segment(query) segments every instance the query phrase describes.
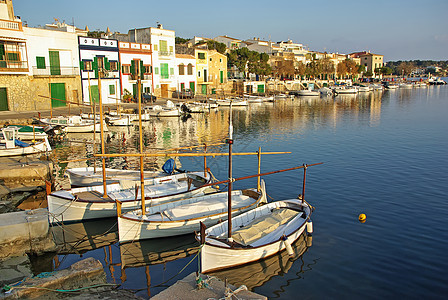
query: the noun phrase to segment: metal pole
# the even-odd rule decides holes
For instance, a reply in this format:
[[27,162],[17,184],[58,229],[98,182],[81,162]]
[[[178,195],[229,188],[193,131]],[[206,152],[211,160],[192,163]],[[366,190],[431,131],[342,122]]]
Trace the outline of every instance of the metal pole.
[[233,134],[232,113],[232,100],[230,103],[229,124],[229,138],[228,142],[229,146],[229,164],[228,168],[229,168],[228,172],[229,176],[228,189],[228,238],[229,242],[231,240],[232,228],[232,199],[231,195],[232,191],[232,180],[233,182],[232,175],[232,156]]
[[302,195],[302,203],[304,203],[305,199],[305,191],[306,175],[307,167],[309,167],[305,164],[303,164],[303,169],[304,171],[303,178]]
[[[205,155],[204,156],[204,176],[206,176],[207,172],[207,160]],[[205,143],[204,145],[204,153],[206,153],[207,149],[207,145]]]
[[[258,154],[258,174],[260,174],[261,170],[261,147],[259,147]],[[257,183],[257,191],[260,191],[261,189],[261,178],[262,177],[258,176]]]

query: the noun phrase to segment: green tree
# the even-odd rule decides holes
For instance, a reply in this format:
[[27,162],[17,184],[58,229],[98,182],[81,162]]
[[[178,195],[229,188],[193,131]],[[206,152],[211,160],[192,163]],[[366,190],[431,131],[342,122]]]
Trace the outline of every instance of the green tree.
[[251,51],[246,48],[242,48],[230,51],[227,55],[228,59],[228,66],[230,67],[235,66],[239,71],[244,73],[245,77],[247,77],[247,72],[253,73],[259,75],[267,75],[271,74],[271,69],[267,62],[269,60],[269,56],[261,54],[255,51]]
[[175,44],[183,44],[187,43],[190,39],[183,38],[179,37],[175,37]]
[[226,50],[227,49],[225,44],[215,41],[208,40],[210,41],[207,41],[207,45],[209,50],[215,50],[222,54],[225,54]]

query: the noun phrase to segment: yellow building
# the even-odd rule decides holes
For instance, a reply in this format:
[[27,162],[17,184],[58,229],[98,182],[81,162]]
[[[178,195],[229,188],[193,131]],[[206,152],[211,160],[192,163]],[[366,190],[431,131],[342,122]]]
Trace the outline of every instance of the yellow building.
[[204,49],[195,49],[196,67],[197,83],[197,87],[196,94],[207,94],[208,90],[207,86],[211,84],[211,81],[209,81],[209,77],[208,54],[208,50]]
[[369,51],[365,51],[363,52],[359,52],[350,54],[350,57],[355,58],[359,58],[360,62],[360,66],[361,65],[366,67],[366,71],[370,71],[374,76],[375,74],[375,70],[384,66],[383,60],[384,56],[378,54],[374,54]]
[[214,50],[209,50],[208,53],[209,76],[209,80],[211,83],[211,90],[207,91],[210,93],[215,93],[218,91],[222,91],[224,85],[227,81],[227,56],[220,53]]

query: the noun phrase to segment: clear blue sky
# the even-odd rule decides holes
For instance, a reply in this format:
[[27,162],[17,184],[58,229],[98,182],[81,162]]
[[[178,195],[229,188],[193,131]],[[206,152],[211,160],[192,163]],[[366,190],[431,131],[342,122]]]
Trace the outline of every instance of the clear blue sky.
[[162,23],[165,29],[175,30],[178,37],[189,38],[196,36],[213,38],[219,35],[226,35],[244,40],[255,37],[275,41],[291,39],[295,42],[307,45],[311,50],[344,53],[367,50],[384,55],[385,61],[423,59],[448,60],[448,0],[375,0],[371,1],[343,0],[338,1],[332,0],[311,1],[297,0],[287,1],[263,0],[191,1],[171,0],[130,0],[126,1],[110,0],[13,0],[16,15],[33,27],[53,22],[53,18],[58,18],[81,28],[88,26],[90,30],[104,30],[108,27],[113,31],[125,33],[132,28],[155,27],[157,22]]

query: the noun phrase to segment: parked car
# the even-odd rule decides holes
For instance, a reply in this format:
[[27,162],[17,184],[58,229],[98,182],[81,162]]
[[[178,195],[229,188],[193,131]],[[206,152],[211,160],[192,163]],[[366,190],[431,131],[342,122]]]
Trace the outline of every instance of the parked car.
[[194,98],[194,93],[189,89],[185,89],[187,90],[177,91],[177,90],[173,92],[172,97],[173,98],[178,98],[182,99],[191,98],[189,99]]
[[149,94],[151,93],[143,93],[142,96],[142,102],[144,103],[148,103],[155,102],[156,100],[156,96],[154,95]]

